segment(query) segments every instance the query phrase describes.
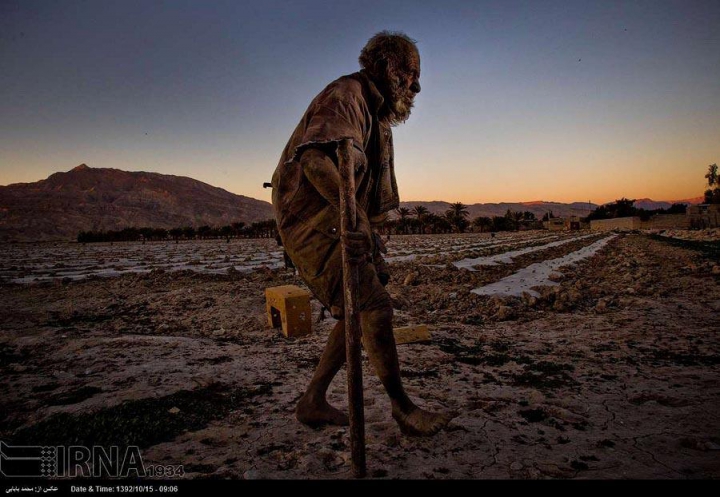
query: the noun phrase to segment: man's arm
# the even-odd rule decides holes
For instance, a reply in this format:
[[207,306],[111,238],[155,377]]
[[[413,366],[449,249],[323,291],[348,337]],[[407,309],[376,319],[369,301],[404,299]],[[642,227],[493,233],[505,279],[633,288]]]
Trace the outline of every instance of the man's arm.
[[[339,212],[340,208],[339,192],[340,188],[340,175],[337,167],[332,159],[322,150],[315,148],[308,148],[302,154],[300,161],[301,166],[306,177],[322,197]],[[359,207],[356,211],[356,226],[354,232],[348,233],[344,242],[354,256],[360,257],[370,252],[373,247],[371,226],[366,213]]]
[[340,175],[336,165],[328,155],[320,149],[314,148],[308,148],[301,155],[300,162],[303,172],[310,182],[325,200],[339,211],[340,207],[339,195],[340,183]]

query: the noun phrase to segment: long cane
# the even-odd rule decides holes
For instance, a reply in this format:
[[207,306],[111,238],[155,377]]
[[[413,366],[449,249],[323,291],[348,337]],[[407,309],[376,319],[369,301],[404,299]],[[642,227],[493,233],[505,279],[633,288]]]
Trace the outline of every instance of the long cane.
[[[361,356],[361,338],[359,316],[356,309],[359,280],[357,263],[351,261],[344,244],[342,247],[345,327],[350,435],[350,440],[353,475],[357,478],[363,478],[366,474],[364,407]],[[340,176],[340,209],[341,235],[355,230],[356,212],[354,170],[351,155],[353,139],[342,139],[339,144],[337,153]]]

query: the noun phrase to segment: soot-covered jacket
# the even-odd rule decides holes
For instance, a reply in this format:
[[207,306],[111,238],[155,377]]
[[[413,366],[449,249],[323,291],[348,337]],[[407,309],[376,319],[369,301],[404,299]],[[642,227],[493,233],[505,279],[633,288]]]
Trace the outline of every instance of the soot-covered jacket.
[[363,70],[340,78],[329,84],[311,103],[286,145],[272,179],[273,192],[272,201],[278,228],[285,245],[291,248],[294,239],[308,240],[313,231],[335,240],[340,236],[340,212],[322,196],[304,174],[300,161],[302,153],[309,148],[318,148],[331,158],[337,168],[336,148],[340,139],[349,138],[353,140],[353,161],[355,168],[356,200],[358,210],[362,210],[372,224],[385,218],[387,212],[399,206],[399,196],[395,177],[391,127],[377,119],[384,99]]

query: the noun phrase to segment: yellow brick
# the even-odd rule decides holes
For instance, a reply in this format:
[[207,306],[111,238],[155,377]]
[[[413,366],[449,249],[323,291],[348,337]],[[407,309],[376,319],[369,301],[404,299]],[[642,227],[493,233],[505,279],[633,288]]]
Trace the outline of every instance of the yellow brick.
[[431,341],[431,337],[427,325],[417,325],[415,326],[411,326],[396,328],[394,330],[394,335],[396,344],[402,344],[427,341]]
[[282,333],[287,337],[303,336],[311,333],[312,329],[311,309],[310,304],[310,294],[305,290],[294,285],[266,288],[266,308],[270,327],[275,328],[282,326]]
[[[431,341],[431,336],[427,326],[423,324],[424,325],[419,325],[403,327],[395,327],[393,330],[395,341],[397,345],[420,342]],[[364,335],[361,339],[364,348],[366,349]]]

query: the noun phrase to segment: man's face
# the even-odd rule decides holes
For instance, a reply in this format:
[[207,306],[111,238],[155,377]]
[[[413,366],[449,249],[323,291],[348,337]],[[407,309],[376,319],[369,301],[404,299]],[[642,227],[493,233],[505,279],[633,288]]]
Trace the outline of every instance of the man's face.
[[404,60],[401,66],[388,74],[389,104],[393,114],[390,118],[390,124],[394,126],[409,119],[414,102],[415,95],[420,92],[421,87],[419,82],[420,72],[420,62],[419,55],[416,50],[413,50],[410,56]]

